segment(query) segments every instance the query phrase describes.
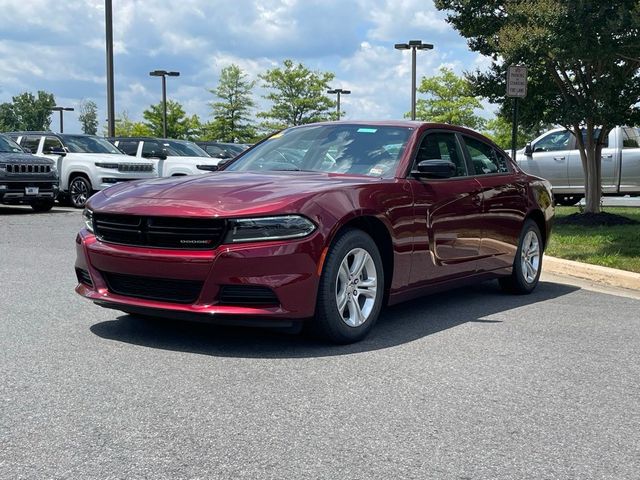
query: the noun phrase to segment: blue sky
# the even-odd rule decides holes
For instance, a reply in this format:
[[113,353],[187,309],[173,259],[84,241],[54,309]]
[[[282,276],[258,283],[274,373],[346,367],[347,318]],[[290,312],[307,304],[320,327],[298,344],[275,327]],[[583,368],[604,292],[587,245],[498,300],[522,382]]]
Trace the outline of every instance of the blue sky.
[[[418,52],[417,77],[434,74],[441,65],[446,65],[458,72],[486,68],[489,60],[469,51],[466,42],[445,21],[445,15],[435,9],[431,0],[254,0],[113,0],[114,16],[116,112],[126,111],[131,119],[141,120],[143,110],[160,99],[160,79],[149,77],[148,72],[155,69],[178,70],[182,76],[168,79],[168,97],[183,103],[188,114],[198,114],[205,122],[210,116],[209,103],[215,98],[206,90],[216,87],[221,68],[236,63],[254,80],[260,72],[279,65],[286,57],[301,62],[313,70],[332,71],[337,75],[332,87],[353,90],[342,102],[347,119],[400,119],[410,108],[411,61],[409,52],[395,51],[392,44],[416,39],[435,44],[434,50]],[[78,107],[82,99],[92,99],[99,105],[101,126],[106,118],[106,93],[103,0],[0,0],[0,102],[10,101],[11,97],[24,91],[45,90],[54,93],[59,105]],[[76,112],[65,113],[65,131],[80,132]],[[260,108],[268,108],[268,103],[259,96],[263,91],[258,87],[254,92]],[[58,130],[58,120],[55,116],[51,128]],[[491,116],[493,109],[489,107],[483,116]]]

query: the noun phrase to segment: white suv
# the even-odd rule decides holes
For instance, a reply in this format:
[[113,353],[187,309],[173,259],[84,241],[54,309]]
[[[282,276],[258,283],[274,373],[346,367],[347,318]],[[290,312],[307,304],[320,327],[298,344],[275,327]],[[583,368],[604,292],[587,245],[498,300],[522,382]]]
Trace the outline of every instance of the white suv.
[[156,178],[158,174],[153,161],[144,159],[134,159],[124,154],[106,139],[97,136],[74,134],[57,134],[50,132],[14,132],[9,135],[24,148],[29,149],[35,155],[50,158],[57,162],[60,181],[61,197],[77,208],[82,208],[93,192],[104,189],[117,183],[125,181]]
[[140,137],[136,138],[122,137],[117,137],[110,140],[123,152],[139,159],[148,159],[155,162],[159,176],[166,177],[199,174],[215,171],[221,159],[211,157],[201,148],[192,142],[184,140],[149,138]]

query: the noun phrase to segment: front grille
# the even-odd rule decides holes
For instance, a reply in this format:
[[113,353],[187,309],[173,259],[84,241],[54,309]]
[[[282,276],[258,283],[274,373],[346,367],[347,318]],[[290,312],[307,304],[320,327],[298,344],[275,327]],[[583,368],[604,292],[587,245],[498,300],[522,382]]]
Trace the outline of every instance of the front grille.
[[24,174],[31,173],[29,174],[50,173],[51,171],[51,165],[31,164],[7,164],[6,169],[6,173],[19,174]]
[[113,293],[120,295],[132,297],[176,303],[194,303],[197,299],[204,284],[200,281],[169,279],[161,278],[136,276],[107,272],[101,272],[107,284],[108,290]]
[[152,172],[154,168],[153,164],[118,164],[118,172]]
[[75,270],[78,281],[78,282],[86,285],[90,287],[93,287],[93,283],[89,273],[87,270],[76,268]]
[[278,305],[279,303],[277,296],[270,288],[261,286],[249,285],[225,285],[221,287],[219,297],[219,303],[225,305]]
[[94,226],[96,234],[101,241],[136,246],[145,246],[159,248],[188,249],[212,249],[218,246],[222,240],[225,228],[225,221],[220,219],[212,219],[168,217],[150,217],[142,216],[94,213]]

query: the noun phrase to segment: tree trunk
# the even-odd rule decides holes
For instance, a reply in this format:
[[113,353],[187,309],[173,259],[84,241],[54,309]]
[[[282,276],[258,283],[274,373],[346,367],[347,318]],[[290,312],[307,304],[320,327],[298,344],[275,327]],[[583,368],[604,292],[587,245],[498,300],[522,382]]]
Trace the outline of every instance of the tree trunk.
[[605,129],[600,130],[600,137],[596,139],[597,131],[592,119],[587,119],[584,138],[580,125],[573,125],[573,129],[578,149],[580,153],[584,173],[585,197],[585,213],[601,213],[601,207],[602,185],[601,172],[601,158],[602,142],[605,135],[609,132]]

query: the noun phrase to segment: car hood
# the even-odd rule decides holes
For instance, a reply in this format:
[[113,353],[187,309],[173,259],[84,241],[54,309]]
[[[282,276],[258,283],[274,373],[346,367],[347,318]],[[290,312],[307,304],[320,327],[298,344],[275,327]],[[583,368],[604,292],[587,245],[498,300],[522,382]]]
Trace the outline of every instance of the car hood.
[[174,160],[182,162],[192,162],[198,164],[207,164],[216,165],[222,160],[215,158],[211,157],[189,156],[168,156],[167,159]]
[[87,158],[95,162],[116,163],[125,163],[129,164],[133,163],[138,164],[153,164],[153,162],[149,160],[132,157],[124,154],[113,154],[91,153],[67,153],[67,158],[71,159],[76,158]]
[[0,152],[0,162],[5,163],[31,164],[50,165],[54,163],[51,159],[36,156],[28,153]]
[[[387,181],[380,178],[309,172],[268,172],[264,173],[242,172],[216,172],[209,174],[127,183],[111,187],[93,196],[89,202],[89,208],[112,213],[125,213],[142,215],[221,216],[263,215],[277,213],[288,213],[301,211],[306,202],[317,201],[333,191],[341,191],[355,192],[358,186],[380,183]],[[343,196],[341,201],[349,201]]]

